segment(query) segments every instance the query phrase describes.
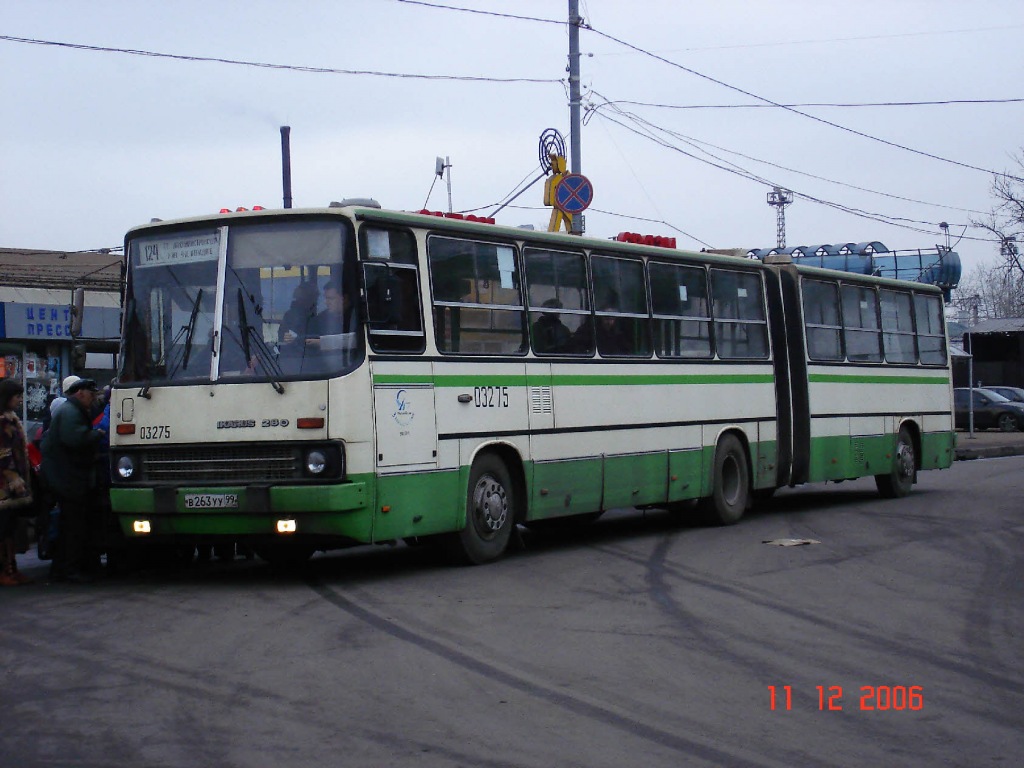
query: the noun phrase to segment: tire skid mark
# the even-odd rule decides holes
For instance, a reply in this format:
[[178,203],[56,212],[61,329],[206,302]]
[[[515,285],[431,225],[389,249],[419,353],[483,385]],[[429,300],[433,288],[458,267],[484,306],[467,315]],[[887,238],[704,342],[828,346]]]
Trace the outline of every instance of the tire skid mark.
[[[155,749],[163,750],[160,765],[178,766],[213,765],[228,767],[239,763],[231,760],[230,746],[237,734],[204,718],[201,710],[191,706],[196,700],[228,711],[243,699],[248,710],[257,709],[269,718],[280,718],[282,712],[294,712],[299,706],[304,725],[315,725],[323,734],[335,733],[338,723],[327,709],[303,707],[307,700],[247,681],[225,680],[209,670],[198,676],[194,667],[134,651],[119,650],[114,658],[107,648],[95,648],[85,636],[74,636],[67,647],[40,646],[16,634],[4,635],[5,648],[23,658],[33,658],[39,661],[59,660],[77,668],[92,669],[95,677],[107,680],[102,686],[93,683],[59,687],[60,707],[73,700],[76,713],[72,719],[62,715],[61,730],[50,739],[56,752],[44,762],[52,768],[108,768],[112,765],[156,765],[144,757]],[[168,740],[162,744],[151,734],[143,745],[122,735],[107,735],[104,749],[97,746],[100,730],[110,725],[82,716],[84,703],[97,692],[108,694],[116,690],[129,694],[159,689],[163,698],[174,697],[173,728],[161,728],[158,737]],[[6,726],[22,725],[21,734],[0,734],[0,755],[17,754],[18,742],[34,730],[52,732],[55,698],[55,690],[43,685],[33,684],[18,691],[17,699],[21,712],[5,717]],[[405,737],[392,732],[361,729],[352,732],[371,745],[385,744],[421,757],[442,756],[456,765],[471,764],[485,768],[510,768],[507,762],[482,761],[453,750],[448,746]],[[89,738],[77,738],[74,729],[82,729],[87,721]],[[34,759],[39,760],[39,743],[30,746]],[[175,733],[189,733],[188,741],[174,738]],[[119,682],[111,684],[108,677],[117,675]],[[93,756],[101,750],[105,757]],[[30,763],[10,762],[11,766]]]
[[976,591],[979,598],[973,601],[964,619],[966,643],[971,652],[970,658],[976,667],[995,671],[1001,669],[1008,676],[1019,672],[1018,658],[1010,660],[1000,657],[1000,649],[995,642],[994,635],[1000,632],[1011,639],[1015,629],[1002,626],[996,620],[1006,612],[1011,611],[1016,607],[1015,600],[1009,596],[1013,585],[1019,584],[1024,577],[1024,559],[1018,554],[1021,550],[1020,535],[1012,536],[1011,540],[1006,540],[1006,532],[1000,532],[987,537],[982,579]]
[[628,734],[715,765],[727,765],[731,768],[760,768],[795,765],[804,756],[794,753],[781,762],[758,759],[731,752],[661,729],[618,711],[608,704],[588,700],[579,695],[570,695],[516,673],[479,659],[465,651],[412,630],[340,594],[312,577],[307,583],[326,601],[391,637],[419,648],[457,666],[535,698],[542,699],[582,716],[604,723]]
[[[911,644],[882,637],[874,633],[830,619],[821,614],[800,608],[775,596],[749,586],[732,584],[714,580],[702,572],[683,566],[666,563],[663,570],[684,580],[713,592],[818,625],[870,646],[875,646],[888,652],[895,651],[916,661],[956,673],[1017,696],[1024,687],[1024,680],[1012,679],[978,668],[972,663],[957,660],[923,649]],[[612,555],[643,565],[645,561],[639,556],[602,547],[598,549]],[[1006,725],[1019,725],[1018,721],[1006,720]]]
[[[757,678],[763,678],[772,669],[765,660],[758,660],[727,647],[725,641],[735,638],[715,637],[701,626],[703,622],[693,614],[685,610],[672,593],[672,589],[665,579],[667,573],[666,560],[674,538],[671,534],[665,534],[658,542],[645,564],[646,569],[645,578],[648,585],[648,593],[659,610],[676,625],[700,643],[705,648],[714,649],[714,657],[753,672]],[[598,550],[613,556],[619,554],[598,546]],[[637,557],[636,562],[641,562],[641,558]]]

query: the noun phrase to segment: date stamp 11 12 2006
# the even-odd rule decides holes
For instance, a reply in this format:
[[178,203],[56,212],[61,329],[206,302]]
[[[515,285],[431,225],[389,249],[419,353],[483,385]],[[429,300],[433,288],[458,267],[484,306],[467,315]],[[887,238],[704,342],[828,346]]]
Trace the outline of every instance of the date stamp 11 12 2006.
[[[816,688],[817,698],[817,710],[822,711],[844,711],[844,706],[848,709],[856,711],[921,711],[924,707],[924,695],[922,686],[888,685],[877,686],[869,685],[860,686],[853,702],[847,701],[843,687],[838,685],[824,686],[819,684]],[[793,709],[793,686],[787,685],[778,686],[768,685],[770,711],[789,711]]]

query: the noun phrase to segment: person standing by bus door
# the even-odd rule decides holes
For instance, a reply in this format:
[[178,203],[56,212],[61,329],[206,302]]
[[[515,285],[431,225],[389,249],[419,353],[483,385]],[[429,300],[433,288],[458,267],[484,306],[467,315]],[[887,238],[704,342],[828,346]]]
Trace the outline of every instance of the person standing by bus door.
[[81,379],[70,386],[65,392],[69,400],[54,414],[52,424],[42,441],[43,471],[45,480],[56,498],[61,511],[59,532],[51,568],[51,579],[81,583],[91,581],[91,577],[83,571],[88,533],[86,529],[95,490],[95,454],[98,443],[105,436],[102,430],[92,428],[89,413],[97,395],[97,385],[92,379]]

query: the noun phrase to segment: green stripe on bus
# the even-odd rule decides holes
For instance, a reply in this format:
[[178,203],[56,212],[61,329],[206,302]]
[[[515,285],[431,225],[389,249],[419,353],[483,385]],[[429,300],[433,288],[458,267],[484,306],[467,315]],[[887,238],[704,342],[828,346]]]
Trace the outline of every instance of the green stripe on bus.
[[590,375],[582,374],[545,376],[541,374],[521,375],[469,375],[411,376],[388,374],[374,376],[374,384],[433,384],[437,387],[499,386],[555,385],[566,386],[657,385],[740,384],[769,384],[775,382],[772,374],[724,374],[654,375],[604,374]]
[[876,384],[948,384],[949,380],[948,376],[913,376],[879,375],[833,374],[810,374],[807,379],[813,383],[832,383],[855,384],[871,383]]
[[430,375],[397,375],[391,374],[387,375],[375,374],[373,377],[373,384],[401,384],[405,385],[412,384],[434,384],[434,377]]

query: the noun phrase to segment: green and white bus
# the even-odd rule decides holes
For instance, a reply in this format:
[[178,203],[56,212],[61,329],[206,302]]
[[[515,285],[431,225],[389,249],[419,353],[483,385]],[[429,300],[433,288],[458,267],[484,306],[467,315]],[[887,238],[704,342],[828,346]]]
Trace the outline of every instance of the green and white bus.
[[301,560],[319,549],[402,540],[438,540],[467,562],[484,563],[503,554],[514,526],[568,518],[589,519],[612,507],[699,509],[713,524],[736,523],[753,501],[785,486],[874,476],[883,496],[905,496],[921,470],[950,467],[954,452],[950,371],[941,292],[932,286],[752,259],[675,250],[673,241],[632,236],[603,240],[499,226],[490,220],[381,210],[372,200],[315,209],[241,212],[146,224],[128,232],[121,371],[112,398],[112,507],[126,536],[154,541],[246,540],[269,559]]

